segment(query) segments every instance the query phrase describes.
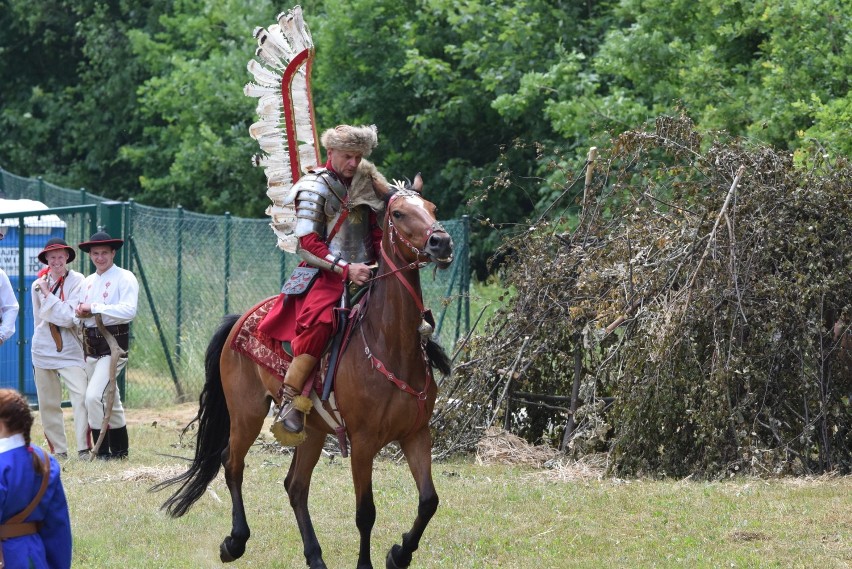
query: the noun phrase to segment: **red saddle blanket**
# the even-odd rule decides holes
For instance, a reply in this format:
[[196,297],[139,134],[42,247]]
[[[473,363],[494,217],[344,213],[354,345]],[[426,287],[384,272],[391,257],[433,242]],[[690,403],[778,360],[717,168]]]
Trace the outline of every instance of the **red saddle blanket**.
[[[236,324],[238,331],[232,339],[231,349],[244,355],[282,380],[292,360],[291,356],[285,352],[280,341],[269,336],[260,331],[258,327],[274,305],[277,297],[271,297],[262,301],[243,314]],[[312,386],[321,389],[321,372],[327,364],[324,357],[322,364],[318,366],[313,378],[306,386],[306,391]]]
[[238,331],[232,340],[231,349],[248,357],[258,364],[272,373],[282,378],[286,372],[292,359],[283,349],[281,342],[263,334],[257,328],[260,323],[272,307],[277,297],[271,297],[262,301],[243,314],[236,324]]

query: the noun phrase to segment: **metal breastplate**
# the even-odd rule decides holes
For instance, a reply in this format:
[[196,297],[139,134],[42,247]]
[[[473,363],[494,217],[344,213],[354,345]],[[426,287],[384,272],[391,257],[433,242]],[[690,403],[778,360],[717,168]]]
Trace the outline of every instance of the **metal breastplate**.
[[[342,258],[347,262],[370,263],[376,260],[374,257],[370,227],[370,207],[365,205],[359,205],[352,209],[346,219],[328,245],[331,253]],[[329,221],[328,230],[331,231],[340,215],[336,215],[333,219]]]

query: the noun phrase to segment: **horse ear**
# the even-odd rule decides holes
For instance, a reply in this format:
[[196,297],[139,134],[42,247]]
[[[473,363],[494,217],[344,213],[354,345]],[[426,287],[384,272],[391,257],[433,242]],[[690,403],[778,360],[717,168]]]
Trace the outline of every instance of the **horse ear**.
[[416,175],[414,180],[411,186],[412,189],[418,193],[421,193],[423,188],[423,182],[421,174],[418,172]]
[[378,198],[384,200],[389,192],[389,186],[387,182],[382,179],[378,179],[374,176],[372,179],[372,183],[374,192]]

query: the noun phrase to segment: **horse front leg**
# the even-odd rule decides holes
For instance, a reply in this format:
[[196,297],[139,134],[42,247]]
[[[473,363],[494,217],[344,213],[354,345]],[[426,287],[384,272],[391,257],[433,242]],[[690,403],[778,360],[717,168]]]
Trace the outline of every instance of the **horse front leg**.
[[431,436],[427,427],[422,429],[401,443],[401,447],[417,486],[419,498],[417,515],[411,529],[402,536],[402,543],[393,545],[386,558],[386,569],[402,569],[410,566],[413,553],[418,549],[420,540],[429,522],[437,510],[439,499],[433,482],[431,470]]
[[371,544],[371,533],[376,521],[376,511],[372,488],[372,479],[373,461],[378,449],[370,448],[365,444],[352,440],[351,466],[356,502],[356,512],[355,519],[360,538],[360,542],[357,569],[372,569],[370,548]]
[[307,439],[295,449],[284,485],[289,497],[290,504],[294,512],[303,543],[303,552],[308,566],[312,569],[328,569],[322,558],[322,550],[315,532],[308,507],[308,500],[312,473],[319,459],[325,439],[325,434],[317,431],[309,431]]

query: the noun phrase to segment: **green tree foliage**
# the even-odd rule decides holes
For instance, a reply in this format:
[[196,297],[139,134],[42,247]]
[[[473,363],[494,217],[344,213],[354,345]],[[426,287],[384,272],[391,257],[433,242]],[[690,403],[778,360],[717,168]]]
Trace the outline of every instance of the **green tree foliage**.
[[251,34],[260,13],[271,14],[261,20],[265,23],[275,17],[274,9],[269,3],[249,9],[243,0],[211,3],[205,0],[183,0],[175,3],[175,12],[160,16],[158,25],[153,31],[135,30],[128,34],[135,58],[149,78],[138,87],[139,114],[145,125],[142,136],[121,148],[121,155],[141,170],[139,199],[144,203],[165,206],[181,205],[195,211],[214,212],[230,211],[241,216],[258,216],[269,202],[264,193],[265,181],[261,171],[250,166],[250,157],[257,151],[256,142],[247,137],[248,127],[255,120],[253,100],[244,96],[241,88],[250,79],[245,67],[253,52]]
[[553,129],[566,139],[594,140],[601,127],[620,132],[645,119],[671,110],[675,104],[684,104],[697,124],[709,129],[723,129],[735,135],[750,135],[781,148],[798,148],[809,137],[826,136],[822,143],[837,143],[835,153],[850,155],[850,145],[835,128],[848,110],[849,77],[852,72],[852,48],[849,4],[843,0],[800,0],[740,2],[674,0],[626,0],[613,6],[611,27],[593,51],[566,50],[545,73],[530,73],[521,83],[521,88],[499,102],[504,114],[516,113],[535,103],[543,106]]
[[[850,154],[848,127],[852,113],[848,79],[852,71],[849,0],[619,1],[520,0],[513,2],[426,0],[319,0],[302,5],[318,46],[313,85],[320,129],[342,122],[376,123],[382,137],[375,159],[391,178],[423,172],[429,193],[446,218],[468,214],[481,221],[474,236],[475,268],[484,278],[487,260],[507,229],[540,213],[562,192],[563,172],[577,170],[589,148],[681,104],[700,127],[749,136],[792,151],[814,139],[831,154]],[[242,86],[249,78],[244,66],[254,50],[253,27],[269,24],[286,5],[254,0],[153,0],[141,3],[127,0],[0,0],[0,104],[0,166],[23,175],[42,175],[53,182],[119,198],[131,197],[153,205],[182,205],[196,211],[260,216],[266,204],[262,173],[248,164],[256,145],[245,132],[254,119],[253,102],[242,95]]]
[[[382,138],[379,154],[393,176],[423,171],[431,196],[444,216],[470,214],[483,221],[474,243],[475,264],[484,278],[485,260],[499,243],[499,234],[490,229],[520,221],[535,210],[541,180],[535,177],[537,152],[532,142],[555,142],[550,125],[542,121],[536,105],[510,115],[494,105],[501,97],[516,90],[523,76],[535,70],[544,71],[564,50],[562,45],[592,45],[596,42],[594,18],[598,13],[582,3],[523,0],[514,3],[454,2],[439,0],[420,2],[334,0],[323,4],[330,17],[319,20],[316,35],[319,48],[317,69],[320,106],[322,116],[353,117],[378,124]],[[519,181],[511,186],[501,185],[505,172],[517,173]],[[488,189],[489,200],[481,200],[483,189]],[[346,49],[325,48],[339,45]]]
[[133,171],[119,156],[119,147],[141,135],[141,125],[136,109],[135,87],[142,78],[125,36],[126,30],[145,25],[146,19],[163,7],[161,2],[153,2],[144,10],[133,9],[127,2],[49,1],[5,0],[0,7],[0,27],[3,31],[0,62],[0,77],[4,86],[0,95],[0,129],[4,133],[0,142],[0,160],[6,168],[24,175],[42,175],[55,183],[86,188],[111,197],[130,197],[136,193]]

